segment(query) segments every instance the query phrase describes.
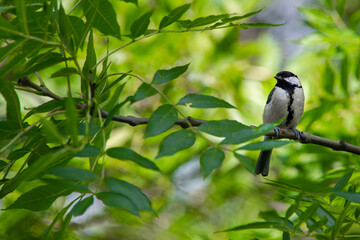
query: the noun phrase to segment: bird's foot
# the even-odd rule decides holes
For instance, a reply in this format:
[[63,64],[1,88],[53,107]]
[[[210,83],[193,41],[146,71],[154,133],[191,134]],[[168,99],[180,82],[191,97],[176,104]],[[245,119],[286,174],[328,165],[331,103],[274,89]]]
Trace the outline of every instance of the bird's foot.
[[297,140],[300,140],[301,136],[301,132],[295,128],[292,128],[292,129],[296,136]]
[[275,127],[274,130],[275,131],[277,138],[279,135],[279,133],[281,129],[279,128],[281,127]]

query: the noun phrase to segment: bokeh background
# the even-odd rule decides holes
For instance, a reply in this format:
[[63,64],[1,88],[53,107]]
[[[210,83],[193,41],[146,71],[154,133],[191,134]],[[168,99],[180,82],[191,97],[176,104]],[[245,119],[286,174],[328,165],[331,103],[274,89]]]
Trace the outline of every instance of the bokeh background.
[[[161,89],[174,103],[188,93],[201,93],[219,97],[234,105],[239,109],[195,109],[180,107],[185,115],[207,120],[233,119],[248,125],[258,125],[262,123],[262,111],[269,92],[275,84],[274,75],[280,71],[287,70],[296,73],[302,82],[306,97],[305,114],[297,129],[334,140],[343,139],[355,145],[360,145],[360,50],[360,1],[302,0],[247,1],[243,0],[194,0],[184,18],[192,19],[213,14],[230,13],[244,14],[261,9],[263,11],[246,21],[251,22],[285,23],[280,27],[243,29],[233,28],[211,31],[179,33],[163,33],[128,46],[110,57],[111,65],[109,72],[132,71],[150,81],[157,70],[190,63],[188,71],[178,79],[167,84]],[[205,140],[198,138],[194,146],[173,156],[161,158],[155,161],[163,173],[152,172],[127,163],[106,159],[106,175],[123,179],[141,188],[151,200],[157,215],[146,212],[139,218],[120,210],[106,208],[99,200],[82,216],[73,218],[68,230],[68,239],[108,239],[155,240],[206,239],[222,240],[233,239],[281,239],[281,232],[274,230],[252,230],[224,233],[213,233],[219,230],[260,220],[259,212],[274,209],[283,215],[291,203],[291,199],[283,192],[267,184],[265,179],[252,173],[247,169],[255,164],[259,152],[249,151],[240,152],[250,161],[247,167],[231,154],[227,154],[221,168],[204,180],[199,163],[200,153],[209,146]],[[359,169],[359,158],[349,153],[335,152],[324,147],[295,143],[275,150],[273,154],[269,178],[305,187],[329,188],[348,168]],[[8,239],[39,239],[43,230],[52,220],[56,212],[72,199],[71,195],[56,201],[50,212],[35,213],[25,210],[13,210],[0,213],[0,235]],[[155,8],[150,27],[155,27],[170,10],[186,2],[159,0],[138,0],[138,6],[118,1],[111,1],[117,11],[122,33],[128,33],[130,24],[142,14]],[[114,122],[115,126],[107,147],[122,146],[129,147],[152,159],[157,155],[159,143],[168,133],[155,137],[144,139],[145,126],[132,127]],[[157,95],[121,109],[121,114],[148,117],[164,100]],[[110,50],[124,44],[128,39],[106,38],[96,31],[95,42],[98,59],[106,54],[108,41]],[[40,72],[48,87],[60,95],[66,94],[66,80],[61,78],[46,80],[57,67]],[[24,111],[47,100],[42,98],[19,92]],[[119,101],[134,93],[142,82],[128,77]],[[79,80],[71,78],[75,95],[80,93]],[[63,0],[66,10],[70,10],[75,2],[68,0]],[[355,172],[352,181],[356,184],[359,175]],[[103,108],[109,110],[112,105],[104,103]],[[4,101],[0,98],[0,109],[4,109]],[[79,160],[75,165],[87,166]],[[72,14],[82,14],[76,8]],[[206,136],[217,143],[219,139]],[[117,97],[115,88],[112,94]]]

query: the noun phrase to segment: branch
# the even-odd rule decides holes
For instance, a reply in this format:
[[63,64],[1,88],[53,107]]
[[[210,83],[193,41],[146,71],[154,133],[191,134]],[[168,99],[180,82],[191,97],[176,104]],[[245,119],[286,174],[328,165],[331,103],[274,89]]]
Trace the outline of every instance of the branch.
[[[301,136],[300,143],[305,144],[313,144],[322,146],[330,148],[336,151],[342,151],[360,155],[360,147],[355,145],[350,144],[343,140],[336,141],[324,138],[311,134],[307,132],[301,132]],[[37,90],[40,95],[46,96],[54,99],[59,101],[63,99],[63,98],[51,92],[48,88],[44,86],[40,86],[32,82],[27,76],[23,78],[19,79],[18,84],[21,86],[26,86]],[[129,116],[113,115],[112,120],[119,122],[126,123],[132,126],[135,126],[144,124],[148,124],[150,118],[138,118],[133,116]],[[186,119],[179,119],[174,123],[183,128],[190,128],[188,122],[195,127],[199,126],[207,120],[196,119],[191,117],[187,117]],[[287,139],[298,140],[295,134],[292,130],[282,129],[277,137],[274,130],[265,135],[275,137],[279,139],[285,138]],[[100,108],[101,117],[106,118],[109,116],[109,113],[101,109]],[[86,104],[78,103],[77,106],[78,109],[86,109]],[[19,88],[20,91],[25,89]]]

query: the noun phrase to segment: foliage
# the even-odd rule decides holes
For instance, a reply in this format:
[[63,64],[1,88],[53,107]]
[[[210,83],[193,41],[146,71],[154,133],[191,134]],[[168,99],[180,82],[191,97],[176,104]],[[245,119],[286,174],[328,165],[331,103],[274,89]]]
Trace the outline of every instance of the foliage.
[[[237,116],[252,124],[259,116],[248,103],[251,98],[244,79],[246,70],[239,70],[234,63],[234,56],[245,63],[251,55],[258,54],[260,58],[267,54],[263,44],[273,44],[264,37],[248,42],[243,46],[236,46],[238,32],[242,33],[246,29],[281,26],[282,23],[249,22],[249,18],[258,15],[261,11],[252,6],[243,14],[213,13],[198,17],[189,10],[197,10],[196,3],[173,6],[169,3],[153,10],[137,1],[84,0],[72,3],[42,0],[1,2],[0,35],[3,43],[0,49],[0,59],[3,63],[0,69],[0,92],[5,101],[1,106],[6,111],[0,123],[1,160],[0,167],[3,174],[0,193],[4,210],[0,218],[1,223],[14,212],[20,213],[8,220],[0,235],[17,239],[40,238],[44,239],[81,238],[73,222],[101,204],[109,210],[104,216],[115,221],[120,229],[99,234],[93,238],[110,238],[113,233],[116,238],[147,239],[147,231],[154,239],[213,238],[224,239],[233,238],[268,237],[271,233],[289,240],[291,236],[311,236],[318,239],[335,239],[341,237],[356,237],[359,231],[358,219],[360,215],[357,171],[358,157],[343,153],[334,153],[318,146],[300,146],[289,141],[253,141],[274,128],[276,124],[264,124],[254,128],[233,119]],[[301,73],[301,79],[310,79],[303,85],[311,97],[301,126],[307,131],[329,138],[343,139],[354,144],[359,143],[359,137],[352,134],[359,129],[357,111],[360,71],[359,44],[360,11],[348,11],[346,1],[325,1],[316,8],[300,7],[301,11],[313,32],[298,42],[311,49],[288,63],[288,67]],[[188,189],[176,190],[182,182],[177,179],[182,167],[192,163],[194,157],[202,171],[207,191],[202,200],[181,197]],[[272,172],[276,180],[266,180],[263,185],[253,176],[254,162],[258,153],[250,151],[281,147],[284,153],[271,161],[275,169],[280,169],[278,158],[284,163],[282,173]],[[218,47],[200,57],[196,55],[194,35],[208,36]],[[192,77],[196,71],[212,74],[211,68],[223,73],[216,84]],[[187,118],[189,116],[210,120],[195,128]],[[19,230],[21,221],[34,223],[34,229]],[[181,129],[175,124],[182,118],[189,129]],[[205,70],[201,63],[206,58],[212,59]],[[276,233],[262,232],[253,229],[276,229]],[[225,35],[220,40],[216,37],[215,29]],[[253,49],[263,46],[265,51],[259,53]],[[328,128],[341,122],[342,128]],[[321,81],[310,81],[315,77],[322,76]],[[25,115],[21,107],[25,104],[28,108]],[[280,208],[270,202],[282,203]],[[220,61],[219,56],[230,52]],[[259,212],[260,221],[253,215]],[[273,73],[278,67],[269,67]],[[286,160],[287,154],[295,157]],[[156,228],[157,224],[167,231]],[[261,65],[260,61],[251,63]]]

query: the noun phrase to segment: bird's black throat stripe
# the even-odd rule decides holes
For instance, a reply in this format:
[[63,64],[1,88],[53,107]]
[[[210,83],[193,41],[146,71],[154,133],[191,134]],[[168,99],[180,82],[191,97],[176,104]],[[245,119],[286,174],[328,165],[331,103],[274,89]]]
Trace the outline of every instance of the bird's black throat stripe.
[[291,107],[293,103],[294,99],[293,95],[296,88],[302,88],[302,86],[295,85],[285,81],[278,81],[276,85],[274,85],[286,91],[289,95],[289,102],[287,107],[288,113],[288,114],[285,120],[285,126],[287,126],[290,124],[294,117],[294,108]]

